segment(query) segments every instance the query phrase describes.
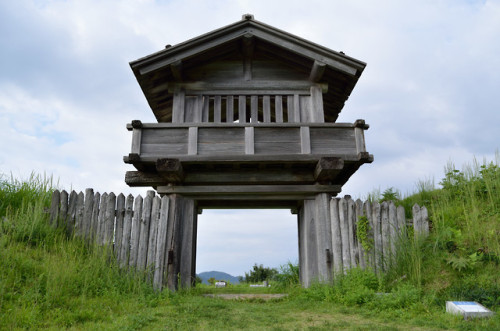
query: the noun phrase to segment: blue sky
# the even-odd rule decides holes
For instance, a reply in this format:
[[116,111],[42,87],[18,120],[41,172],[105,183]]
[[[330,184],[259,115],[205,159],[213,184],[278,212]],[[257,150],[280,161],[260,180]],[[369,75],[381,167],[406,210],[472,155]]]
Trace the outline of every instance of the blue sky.
[[[0,142],[0,173],[25,178],[32,172],[52,174],[63,188],[81,190],[91,187],[100,192],[144,193],[146,189],[131,189],[124,184],[124,173],[132,168],[122,163],[122,156],[129,153],[131,136],[124,126],[134,119],[153,123],[154,118],[127,63],[141,57],[239,20],[242,14],[251,13],[258,20],[366,62],[368,65],[341,114],[339,122],[352,122],[359,118],[365,119],[371,128],[366,132],[367,149],[376,157],[374,163],[362,167],[345,186],[342,193],[362,198],[375,189],[397,188],[404,193],[413,191],[418,180],[435,179],[436,185],[443,176],[444,167],[450,160],[459,167],[475,158],[493,160],[500,144],[500,98],[500,1],[464,1],[456,0],[428,1],[314,1],[195,1],[191,0],[155,1],[66,1],[0,0]],[[254,262],[276,267],[297,257],[296,219],[287,211],[206,211],[200,218],[198,271],[221,270],[237,275],[249,270]],[[240,245],[230,246],[234,240]]]

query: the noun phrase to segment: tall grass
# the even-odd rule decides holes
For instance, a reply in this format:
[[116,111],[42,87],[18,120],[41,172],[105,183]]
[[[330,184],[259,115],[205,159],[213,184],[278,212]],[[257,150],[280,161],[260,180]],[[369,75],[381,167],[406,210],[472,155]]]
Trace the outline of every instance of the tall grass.
[[53,229],[49,224],[46,211],[49,206],[52,186],[51,179],[32,175],[28,181],[19,181],[3,177],[0,183],[2,205],[0,223],[0,328],[42,328],[56,325],[60,327],[76,326],[84,322],[105,320],[131,303],[138,304],[146,304],[155,300],[158,296],[142,278],[130,273],[125,273],[117,267],[108,248],[86,244],[82,241],[67,237],[66,233],[60,229]]

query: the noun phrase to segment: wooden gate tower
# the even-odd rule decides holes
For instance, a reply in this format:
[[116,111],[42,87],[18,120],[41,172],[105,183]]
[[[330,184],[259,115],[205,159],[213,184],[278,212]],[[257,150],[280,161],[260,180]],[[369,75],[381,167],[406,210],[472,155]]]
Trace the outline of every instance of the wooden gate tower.
[[131,67],[158,123],[146,123],[136,120],[126,126],[132,133],[131,153],[123,159],[137,169],[126,173],[125,182],[131,186],[152,186],[161,195],[167,195],[170,201],[164,282],[170,290],[191,286],[195,278],[195,267],[197,215],[205,208],[289,208],[298,214],[299,254],[300,276],[303,285],[308,286],[313,280],[326,281],[332,277],[332,237],[329,228],[329,200],[341,191],[341,187],[362,164],[372,162],[374,157],[365,150],[364,131],[369,128],[362,119],[352,123],[335,123],[339,114],[365,67],[365,63],[254,20],[253,15],[244,15],[241,21],[219,29],[131,62]]

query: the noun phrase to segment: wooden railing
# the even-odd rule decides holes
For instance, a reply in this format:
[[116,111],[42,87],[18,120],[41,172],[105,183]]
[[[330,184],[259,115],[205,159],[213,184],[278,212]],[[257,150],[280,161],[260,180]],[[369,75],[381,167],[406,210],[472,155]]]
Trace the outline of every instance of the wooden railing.
[[[157,158],[168,157],[180,158],[186,156],[231,156],[235,157],[249,155],[262,156],[285,155],[310,156],[320,155],[336,156],[348,161],[357,161],[362,156],[368,154],[365,147],[364,132],[368,127],[361,119],[352,124],[342,123],[228,123],[215,124],[211,123],[143,123],[134,121],[126,127],[133,131],[131,151],[130,155],[136,155],[141,161],[156,160]],[[131,162],[127,156],[124,161]]]

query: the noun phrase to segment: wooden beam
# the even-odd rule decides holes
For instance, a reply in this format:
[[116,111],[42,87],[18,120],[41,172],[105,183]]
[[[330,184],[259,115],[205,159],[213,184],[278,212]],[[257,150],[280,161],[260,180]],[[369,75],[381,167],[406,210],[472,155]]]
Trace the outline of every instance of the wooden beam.
[[179,159],[166,158],[162,158],[157,160],[156,165],[156,169],[158,173],[166,182],[171,183],[179,183],[183,181],[184,177],[184,173],[182,165]]
[[309,79],[312,82],[319,82],[321,79],[324,73],[326,68],[326,64],[319,61],[315,60],[312,67],[310,72]]
[[180,60],[171,64],[170,67],[172,74],[175,80],[179,82],[183,80],[182,75],[183,77],[182,70],[183,66],[183,62]]
[[160,194],[171,194],[196,195],[215,198],[220,195],[225,197],[225,199],[241,199],[242,195],[245,200],[249,196],[254,196],[254,199],[272,196],[279,197],[313,195],[320,193],[338,193],[341,189],[341,185],[205,185],[203,186],[159,186],[156,191]]
[[[263,94],[257,91],[265,90],[274,91],[302,91],[301,94],[308,94],[311,86],[319,86],[324,94],[328,91],[328,83],[314,83],[304,80],[251,80],[249,81],[242,81],[237,83],[231,82],[208,82],[204,81],[186,82],[173,84],[169,84],[169,92],[174,93],[180,89],[184,89],[190,93],[196,91],[200,91],[206,93],[205,91],[211,91],[224,90],[225,92],[238,91],[245,92],[251,90],[251,94]],[[241,92],[235,92],[231,94],[237,95]]]
[[328,182],[332,182],[344,167],[344,163],[343,159],[335,157],[322,157],[318,162],[315,169],[314,173],[314,177],[317,182],[322,183]]
[[242,43],[242,51],[244,58],[244,63],[243,67],[244,73],[244,81],[248,81],[252,80],[252,60],[255,46],[255,42],[252,34],[248,33],[243,36]]

